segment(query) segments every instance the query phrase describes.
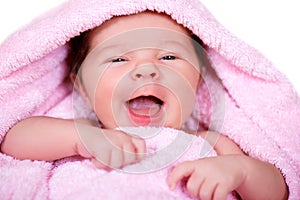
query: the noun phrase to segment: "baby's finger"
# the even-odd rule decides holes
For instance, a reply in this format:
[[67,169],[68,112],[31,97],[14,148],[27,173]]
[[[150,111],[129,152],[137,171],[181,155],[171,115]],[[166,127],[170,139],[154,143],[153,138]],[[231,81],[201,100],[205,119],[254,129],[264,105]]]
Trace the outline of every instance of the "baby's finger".
[[216,200],[225,200],[231,191],[227,191],[227,189],[223,187],[221,187],[218,185],[215,190],[213,195],[213,199]]
[[201,186],[199,192],[199,196],[201,200],[209,200],[213,199],[213,195],[217,186],[218,185],[214,183],[216,182],[210,182],[210,180],[209,179],[205,179],[204,183]]
[[124,165],[123,158],[123,154],[122,150],[121,150],[118,148],[114,148],[111,152],[109,166],[111,168],[120,168]]
[[197,176],[194,172],[189,178],[187,182],[186,187],[189,193],[192,197],[199,197],[199,192],[201,187],[205,180],[205,179],[201,178],[203,177]]
[[109,170],[109,167],[105,165],[101,162],[100,162],[97,160],[93,158],[92,157],[91,161],[94,165],[96,167],[99,169]]
[[132,144],[133,143],[135,148],[136,158],[137,160],[141,160],[145,157],[146,153],[146,145],[144,140],[140,138],[134,138],[133,136],[132,140]]
[[123,154],[124,152],[123,159],[123,164],[125,165],[135,163],[137,160],[136,156],[135,149],[134,145],[130,143],[126,143],[125,145],[124,143],[123,150]]
[[176,186],[179,181],[186,177],[189,177],[194,171],[194,166],[192,165],[187,161],[187,162],[182,163],[175,167],[172,171],[170,175],[168,180],[169,186],[171,190],[174,190]]

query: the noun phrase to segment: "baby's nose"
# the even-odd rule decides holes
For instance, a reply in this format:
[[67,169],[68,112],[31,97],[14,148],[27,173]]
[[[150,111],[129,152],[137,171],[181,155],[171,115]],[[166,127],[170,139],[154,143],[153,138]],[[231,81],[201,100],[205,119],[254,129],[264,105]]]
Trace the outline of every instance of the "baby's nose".
[[143,79],[147,79],[149,78],[155,80],[159,78],[159,71],[155,65],[151,64],[147,64],[145,65],[139,66],[134,69],[131,74],[133,79],[136,80]]

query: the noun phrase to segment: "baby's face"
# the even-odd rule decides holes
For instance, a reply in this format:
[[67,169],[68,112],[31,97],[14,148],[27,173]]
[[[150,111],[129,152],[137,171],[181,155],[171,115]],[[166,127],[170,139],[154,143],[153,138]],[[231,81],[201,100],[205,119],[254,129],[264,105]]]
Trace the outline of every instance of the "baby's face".
[[99,27],[93,30],[90,36],[90,51],[82,65],[80,74],[82,79],[80,92],[95,112],[105,128],[114,128],[122,126],[160,126],[178,128],[185,122],[194,108],[196,91],[199,81],[199,63],[193,46],[193,42],[188,31],[166,16],[147,12],[139,14],[114,18],[106,22]]

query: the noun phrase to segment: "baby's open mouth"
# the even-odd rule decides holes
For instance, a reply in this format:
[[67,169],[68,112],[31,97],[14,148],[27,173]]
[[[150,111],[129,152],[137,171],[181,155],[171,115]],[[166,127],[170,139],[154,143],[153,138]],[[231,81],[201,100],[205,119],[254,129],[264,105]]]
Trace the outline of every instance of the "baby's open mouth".
[[153,117],[160,112],[161,109],[164,103],[160,98],[151,95],[149,96],[139,96],[134,98],[127,101],[126,100],[126,104],[130,113],[138,117]]

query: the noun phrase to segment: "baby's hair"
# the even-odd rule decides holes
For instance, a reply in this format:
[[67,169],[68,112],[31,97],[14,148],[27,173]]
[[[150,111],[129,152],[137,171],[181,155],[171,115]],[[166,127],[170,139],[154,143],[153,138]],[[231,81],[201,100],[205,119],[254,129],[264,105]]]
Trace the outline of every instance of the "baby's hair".
[[199,68],[201,75],[204,75],[205,71],[205,67],[206,68],[211,66],[211,63],[206,51],[205,45],[203,41],[196,35],[191,32],[191,37],[194,41],[193,44],[195,52],[196,52],[197,58],[199,62]]
[[87,55],[90,47],[89,44],[89,36],[88,36],[90,31],[85,31],[78,36],[71,38],[70,42],[69,43],[69,52],[67,60],[70,67],[70,74],[72,74],[77,75],[82,63],[84,63],[83,62]]

